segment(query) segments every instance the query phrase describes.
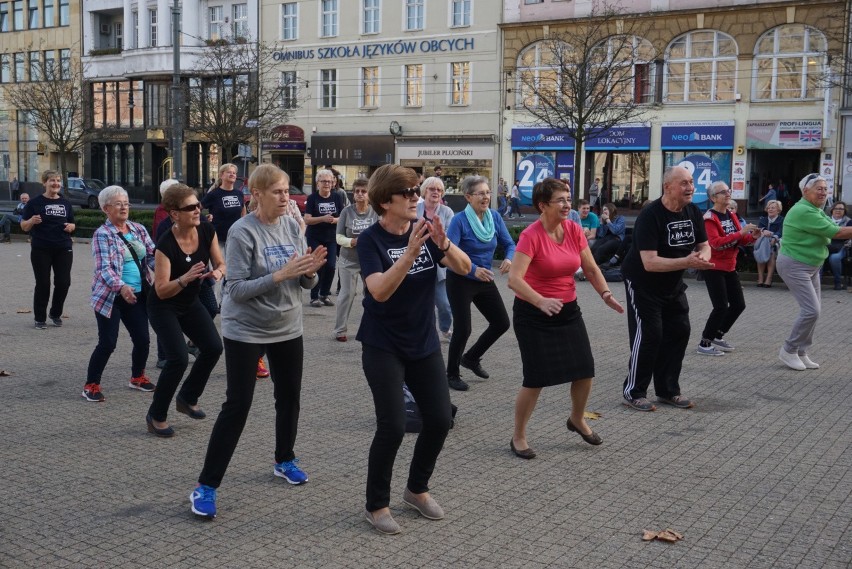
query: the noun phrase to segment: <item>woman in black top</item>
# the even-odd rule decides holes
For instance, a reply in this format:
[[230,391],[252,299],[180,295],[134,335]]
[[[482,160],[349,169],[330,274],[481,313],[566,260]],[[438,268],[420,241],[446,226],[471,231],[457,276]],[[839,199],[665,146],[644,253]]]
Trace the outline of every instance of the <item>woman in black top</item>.
[[[62,179],[59,173],[53,170],[45,170],[41,177],[45,193],[29,200],[23,210],[21,227],[24,232],[29,232],[32,240],[31,259],[35,280],[35,286],[33,298],[33,310],[36,329],[45,330],[48,316],[53,326],[61,327],[64,304],[70,285],[73,256],[71,234],[75,229],[73,207],[60,193]],[[47,306],[50,299],[50,278],[52,268],[54,276],[53,301],[48,315]]]
[[307,225],[305,236],[308,244],[314,251],[322,244],[328,251],[327,262],[319,271],[319,282],[310,292],[310,305],[314,307],[333,306],[334,302],[330,300],[329,296],[336,269],[337,248],[336,235],[336,225],[344,205],[340,195],[334,189],[338,180],[330,170],[324,169],[315,173],[315,181],[317,185],[314,192],[308,196],[304,218]]
[[[150,432],[162,437],[172,437],[175,431],[166,423],[168,407],[188,364],[188,350],[183,338],[184,333],[200,351],[176,399],[176,409],[194,419],[203,419],[205,415],[198,405],[198,400],[223,350],[221,339],[210,315],[197,297],[203,279],[221,280],[225,273],[225,263],[212,225],[200,219],[201,205],[194,190],[182,184],[175,184],[165,191],[162,202],[174,224],[171,229],[160,236],[155,255],[155,274],[154,287],[148,298],[149,322],[163,344],[166,358],[146,420]],[[213,271],[206,269],[211,261]]]

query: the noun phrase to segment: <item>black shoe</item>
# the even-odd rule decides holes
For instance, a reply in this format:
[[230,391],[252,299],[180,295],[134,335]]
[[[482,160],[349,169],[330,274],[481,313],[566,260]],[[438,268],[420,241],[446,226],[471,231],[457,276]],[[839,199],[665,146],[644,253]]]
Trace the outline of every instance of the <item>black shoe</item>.
[[520,458],[529,460],[536,457],[535,451],[531,448],[520,450],[515,447],[513,440],[510,440],[510,448],[514,454]]
[[174,436],[174,429],[170,426],[163,428],[158,428],[153,425],[153,420],[149,412],[146,417],[146,420],[148,432],[152,433],[159,437],[168,438]]
[[56,327],[62,327],[63,323],[60,317],[55,318],[51,317],[50,319],[53,326]]
[[455,390],[460,391],[466,391],[469,389],[469,385],[461,379],[459,375],[448,375],[448,383],[449,387]]
[[179,398],[176,398],[176,410],[181,413],[185,414],[191,418],[196,419],[203,419],[207,416],[200,408],[196,410],[191,408],[186,402]]
[[200,355],[200,349],[195,345],[190,342],[187,342],[187,349],[188,353],[192,355],[196,358]]
[[481,367],[480,360],[471,360],[463,355],[460,359],[460,365],[470,370],[477,376],[483,379],[487,379],[491,376]]

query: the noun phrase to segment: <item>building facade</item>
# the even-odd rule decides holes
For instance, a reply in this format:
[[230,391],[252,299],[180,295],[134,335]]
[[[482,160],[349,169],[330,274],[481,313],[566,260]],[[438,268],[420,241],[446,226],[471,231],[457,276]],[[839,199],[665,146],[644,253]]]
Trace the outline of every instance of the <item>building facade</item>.
[[283,102],[294,110],[290,125],[281,125],[282,131],[301,138],[263,140],[261,160],[275,162],[290,173],[296,183],[304,178],[304,185],[310,186],[314,169],[329,165],[342,172],[347,187],[356,176],[368,175],[381,164],[398,163],[411,167],[429,177],[439,165],[446,185],[451,193],[464,175],[478,174],[493,178],[498,176],[501,90],[499,67],[500,10],[486,0],[331,0],[301,1],[261,0],[261,40],[275,45],[276,66],[262,71],[267,80],[293,86]]
[[[0,4],[0,198],[17,198],[7,194],[10,181],[16,178],[20,183],[19,191],[39,191],[41,172],[47,169],[58,169],[60,161],[58,153],[45,136],[31,122],[28,109],[14,108],[5,96],[5,87],[43,80],[45,68],[61,67],[65,70],[72,59],[80,58],[77,43],[80,33],[79,3],[71,0],[2,0]],[[78,170],[77,153],[66,155],[66,168],[71,171]]]
[[662,172],[668,165],[687,165],[696,180],[695,203],[706,205],[706,190],[714,180],[729,182],[742,211],[757,212],[764,206],[759,200],[770,185],[784,185],[790,201],[797,199],[799,178],[817,170],[835,184],[837,153],[842,149],[839,116],[839,91],[831,80],[830,55],[843,50],[845,26],[845,2],[825,0],[772,1],[640,0],[620,3],[623,13],[613,21],[614,30],[627,21],[644,23],[642,36],[631,39],[638,55],[630,71],[634,79],[629,100],[643,110],[643,121],[619,125],[588,141],[585,148],[585,172],[573,173],[574,141],[535,122],[524,107],[530,94],[518,78],[548,74],[547,39],[567,30],[574,32],[593,11],[593,2],[506,0],[504,11],[503,77],[506,94],[505,115],[511,143],[503,149],[503,163],[515,165],[514,177],[522,180],[522,191],[529,195],[533,181],[545,171],[574,180],[583,195],[595,177],[601,177],[607,199],[624,209],[638,210],[644,200],[660,196]]

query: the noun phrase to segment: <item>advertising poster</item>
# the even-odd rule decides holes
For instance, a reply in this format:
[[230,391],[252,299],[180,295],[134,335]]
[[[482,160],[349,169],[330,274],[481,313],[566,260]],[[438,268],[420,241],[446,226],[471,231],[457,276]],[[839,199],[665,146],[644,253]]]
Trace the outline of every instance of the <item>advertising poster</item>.
[[673,163],[666,166],[675,165],[684,167],[693,175],[695,190],[693,201],[700,209],[705,210],[711,205],[707,196],[710,185],[714,182],[720,180],[727,182],[730,180],[731,164],[731,154],[727,152],[715,152],[712,157],[707,153],[695,152],[687,155],[679,161],[674,162],[672,153],[667,155],[667,163],[670,159]]
[[835,162],[831,155],[826,154],[821,161],[819,174],[826,179],[829,195],[833,195],[834,191]]
[[548,177],[555,177],[555,152],[549,152],[533,151],[531,152],[516,152],[517,161],[515,177],[519,181],[519,189],[521,196],[521,203],[525,205],[532,205],[532,192],[534,185]]
[[773,121],[747,121],[746,146],[752,149],[820,149],[822,144],[822,120],[814,120]]
[[745,177],[746,161],[742,158],[737,158],[733,160],[731,181],[732,199],[745,199]]

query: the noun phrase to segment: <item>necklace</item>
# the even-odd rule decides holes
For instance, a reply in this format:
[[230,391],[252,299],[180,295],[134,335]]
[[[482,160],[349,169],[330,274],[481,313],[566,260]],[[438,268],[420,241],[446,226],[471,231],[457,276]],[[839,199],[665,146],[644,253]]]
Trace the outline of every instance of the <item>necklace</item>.
[[185,258],[186,262],[191,262],[191,258],[189,254],[187,254]]

